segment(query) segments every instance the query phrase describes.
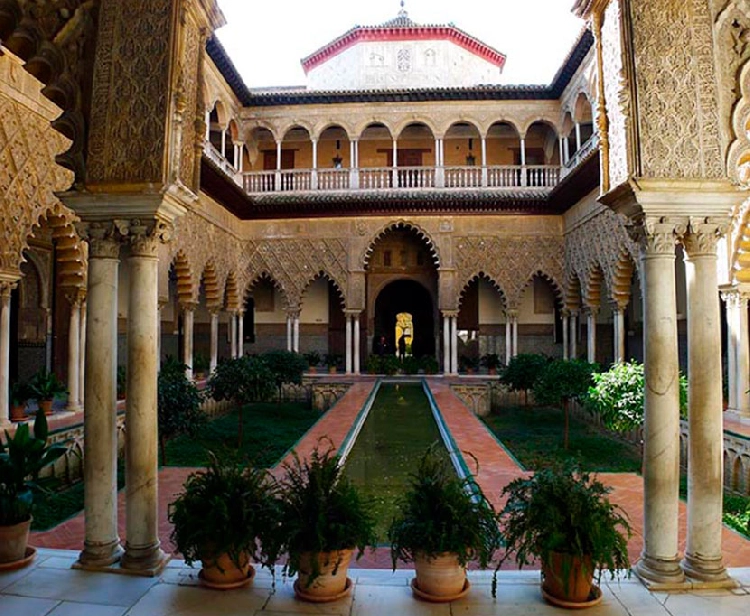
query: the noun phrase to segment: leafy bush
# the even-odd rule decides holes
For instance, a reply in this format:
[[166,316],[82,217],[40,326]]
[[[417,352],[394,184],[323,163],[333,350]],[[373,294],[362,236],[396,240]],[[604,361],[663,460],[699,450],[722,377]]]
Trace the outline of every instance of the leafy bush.
[[538,404],[553,406],[558,406],[562,405],[565,416],[563,443],[564,448],[568,449],[569,419],[569,402],[573,400],[582,401],[587,395],[592,382],[592,374],[597,368],[597,364],[591,364],[583,360],[555,360],[547,364],[535,382],[533,388],[534,397]]
[[192,367],[195,374],[205,374],[209,371],[210,367],[210,361],[209,357],[201,353],[195,353],[193,357],[193,363]]
[[439,365],[438,361],[434,356],[430,355],[425,355],[419,358],[420,364],[421,369],[424,370],[425,374],[435,374],[439,372]]
[[404,373],[408,375],[412,375],[417,374],[421,367],[421,363],[419,359],[412,356],[406,356],[402,362],[402,369]]
[[163,466],[167,464],[166,453],[166,445],[167,441],[181,434],[186,434],[193,436],[203,427],[206,421],[206,416],[201,407],[204,397],[195,384],[186,377],[186,366],[175,359],[169,359],[162,365],[158,379],[158,418],[160,447]]
[[501,359],[498,354],[494,353],[489,353],[482,356],[480,360],[481,365],[485,367],[489,370],[495,370],[502,365]]
[[318,366],[321,361],[321,356],[319,352],[313,350],[308,352],[303,355],[305,359],[308,363],[309,367],[313,368]]
[[[644,415],[644,401],[645,381],[643,364],[633,361],[613,365],[608,371],[593,374],[593,385],[588,390],[587,407],[600,415],[605,426],[613,431],[627,431],[637,428],[642,424]],[[681,374],[680,379],[680,412],[683,417],[687,410],[687,379]]]
[[525,403],[527,403],[528,390],[532,389],[536,381],[549,361],[547,357],[541,354],[519,354],[510,359],[500,378],[500,382],[507,384],[512,391],[524,391],[525,397]]
[[278,389],[278,401],[282,402],[282,387],[284,383],[301,384],[304,371],[308,368],[308,363],[304,356],[294,352],[288,351],[270,351],[265,353],[261,356],[261,360],[267,365],[273,375],[273,379]]
[[384,356],[374,355],[369,356],[365,366],[366,371],[370,374],[378,374],[395,375],[402,366],[400,360],[394,355],[382,355]]

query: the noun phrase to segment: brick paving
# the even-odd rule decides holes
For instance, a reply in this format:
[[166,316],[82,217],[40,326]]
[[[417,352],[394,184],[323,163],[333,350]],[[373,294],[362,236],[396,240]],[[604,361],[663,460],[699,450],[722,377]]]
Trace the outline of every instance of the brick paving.
[[[460,400],[450,389],[450,379],[429,379],[430,388],[447,426],[459,450],[471,452],[478,460],[477,482],[496,508],[502,507],[500,495],[503,487],[514,478],[525,475],[523,471],[483,424]],[[364,377],[356,380],[348,391],[308,432],[294,448],[304,458],[323,436],[328,436],[337,448],[341,445],[356,417],[374,386],[375,379]],[[636,561],[642,549],[643,505],[643,486],[641,477],[633,473],[600,473],[599,478],[606,484],[612,486],[612,501],[620,504],[629,516],[633,532],[629,545],[631,561]],[[187,475],[195,469],[166,467],[159,470],[159,534],[166,552],[174,549],[169,539],[171,528],[167,520],[167,506],[180,490]],[[83,515],[80,514],[49,531],[32,533],[31,543],[35,546],[76,550],[82,548],[84,533]],[[750,567],[750,542],[725,527],[723,533],[723,546],[726,567]],[[367,552],[354,566],[361,568],[391,568],[390,553],[386,547]],[[120,537],[125,540],[124,490],[118,498],[118,516]],[[730,421],[726,428],[750,436],[750,426]],[[680,502],[680,537],[685,541],[686,505]],[[474,470],[472,458],[464,456],[470,469]],[[278,465],[272,471],[276,476],[282,468]]]

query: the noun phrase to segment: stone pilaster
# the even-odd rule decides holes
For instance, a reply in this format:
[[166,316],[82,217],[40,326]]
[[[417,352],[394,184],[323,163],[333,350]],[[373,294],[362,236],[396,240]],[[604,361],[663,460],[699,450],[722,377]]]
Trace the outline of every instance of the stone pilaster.
[[635,569],[639,576],[649,582],[662,583],[680,583],[685,578],[678,559],[679,479],[679,376],[675,287],[675,243],[685,232],[684,222],[646,216],[632,231],[640,246],[641,269],[643,273],[645,400],[643,477],[644,481],[644,548]]
[[708,219],[691,219],[688,231],[683,240],[686,255],[685,260],[687,289],[689,414],[688,465],[688,515],[686,548],[683,568],[689,577],[714,582],[729,579],[722,560],[723,434],[721,332],[717,272],[717,244],[720,237],[726,233],[727,222]]
[[128,370],[126,420],[127,431],[126,448],[126,544],[121,563],[122,568],[140,575],[156,575],[169,559],[160,548],[158,532],[158,400],[157,387],[159,363],[157,358],[158,342],[158,245],[169,238],[170,226],[158,221],[133,221],[130,226],[130,255],[128,259],[130,270],[128,334]]
[[89,259],[87,301],[87,321],[84,411],[84,547],[74,567],[89,569],[103,569],[118,561],[122,554],[117,527],[117,443],[116,410],[117,326],[118,276],[121,235],[117,225],[110,223],[93,223],[84,227],[89,243]]

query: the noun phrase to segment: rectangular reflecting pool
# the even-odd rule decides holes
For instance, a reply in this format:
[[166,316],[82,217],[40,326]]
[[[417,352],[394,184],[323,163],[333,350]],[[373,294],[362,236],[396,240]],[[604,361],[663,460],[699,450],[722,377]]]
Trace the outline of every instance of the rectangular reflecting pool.
[[[406,491],[410,473],[415,470],[417,460],[432,443],[442,440],[433,416],[428,399],[420,383],[386,384],[381,385],[363,426],[346,460],[344,474],[349,480],[360,488],[373,502],[373,509],[377,522],[376,528],[379,543],[386,543],[388,528],[396,510],[396,500]],[[448,451],[441,445],[441,449],[448,461]]]

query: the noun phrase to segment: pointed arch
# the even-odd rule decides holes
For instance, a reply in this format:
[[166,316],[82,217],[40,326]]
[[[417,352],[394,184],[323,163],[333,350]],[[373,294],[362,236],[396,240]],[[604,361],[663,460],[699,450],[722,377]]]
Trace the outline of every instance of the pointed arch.
[[473,283],[482,280],[490,284],[502,298],[504,308],[507,309],[508,305],[508,299],[504,290],[494,277],[482,270],[479,270],[465,278],[460,290],[458,300],[458,305],[460,306],[469,287]]
[[321,268],[317,273],[306,280],[301,290],[300,297],[302,298],[310,286],[312,284],[317,280],[321,279],[326,280],[331,283],[338,293],[343,308],[346,306],[346,287],[339,282],[336,277],[329,272],[326,268]]
[[584,304],[590,308],[601,307],[602,287],[604,283],[604,273],[602,267],[597,263],[591,267],[583,293]]
[[388,223],[381,227],[370,239],[364,252],[358,260],[363,269],[367,269],[371,257],[376,244],[390,231],[399,230],[413,231],[428,247],[433,262],[439,269],[441,261],[438,247],[428,232],[417,224],[404,220],[399,220]]
[[174,269],[176,277],[178,302],[182,305],[194,303],[197,295],[191,268],[187,257],[183,251],[179,250],[173,259],[171,265]]
[[631,288],[633,276],[636,270],[635,265],[629,253],[625,250],[619,256],[617,261],[614,266],[612,279],[610,287],[610,299],[621,307],[626,306],[630,300]]
[[227,311],[234,311],[240,309],[240,298],[239,287],[234,272],[229,272],[226,279],[224,287],[224,305]]
[[241,295],[241,303],[243,303],[252,292],[253,289],[259,282],[263,281],[269,283],[277,290],[281,293],[285,306],[290,307],[290,295],[282,283],[267,269],[262,270],[257,272],[247,280],[249,281],[245,286]]
[[206,306],[210,308],[219,308],[222,304],[222,295],[217,274],[216,268],[213,262],[209,261],[205,267],[201,277],[205,296]]
[[576,273],[570,273],[565,285],[564,298],[564,307],[571,311],[576,311],[580,310],[581,302],[581,285],[579,277]]

